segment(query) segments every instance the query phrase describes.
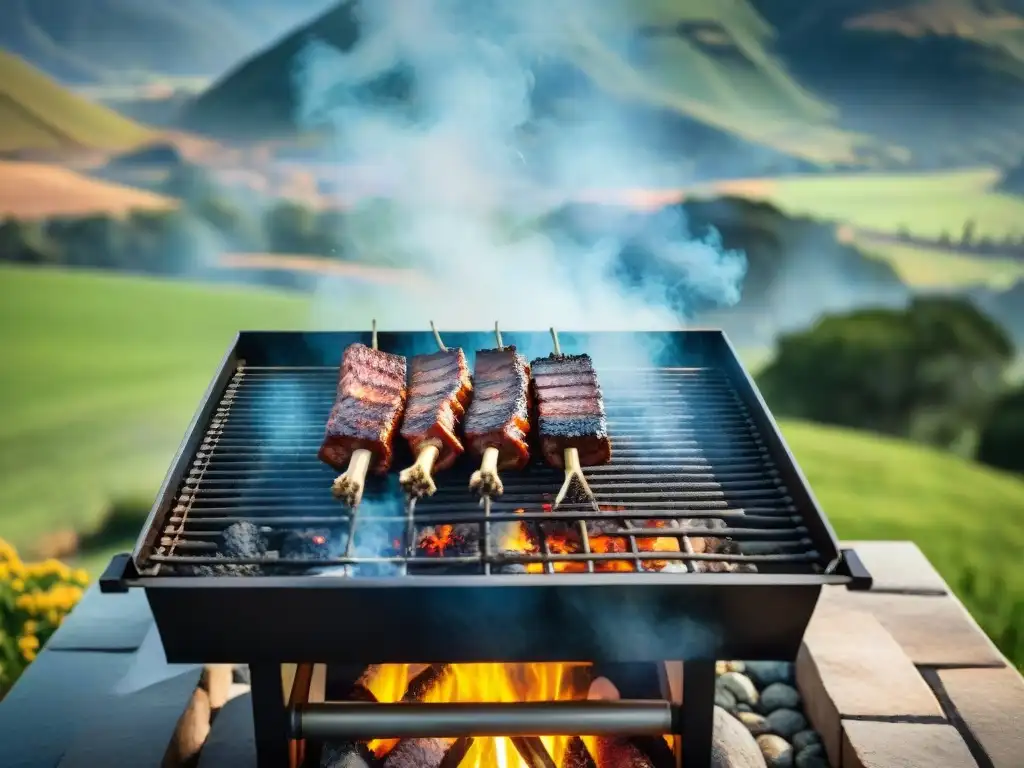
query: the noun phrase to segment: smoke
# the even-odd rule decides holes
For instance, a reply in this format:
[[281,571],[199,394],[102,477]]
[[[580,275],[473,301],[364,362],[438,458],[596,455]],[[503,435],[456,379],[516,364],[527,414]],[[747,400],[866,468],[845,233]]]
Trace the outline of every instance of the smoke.
[[[421,287],[375,297],[374,313],[384,328],[423,329],[431,318],[445,329],[487,329],[498,319],[507,329],[554,326],[583,330],[669,329],[680,327],[679,295],[722,306],[737,303],[746,266],[744,254],[723,250],[714,235],[693,238],[681,213],[645,239],[643,245],[672,278],[646,276],[640,290],[626,291],[617,276],[619,255],[634,232],[610,232],[597,246],[583,246],[546,235],[537,224],[585,187],[614,187],[647,164],[650,174],[657,174],[643,150],[644,137],[603,105],[576,104],[587,117],[534,119],[531,98],[538,61],[572,60],[578,51],[581,16],[576,2],[525,2],[494,4],[453,0],[375,0],[356,7],[361,33],[354,47],[344,52],[316,39],[307,40],[294,69],[298,121],[309,129],[330,131],[334,159],[343,167],[373,168],[393,181],[371,216],[387,216],[383,226],[352,226],[346,233],[351,250],[411,265],[425,276]],[[629,11],[627,2],[587,4],[587,34],[603,34],[602,45],[619,46]],[[333,286],[321,285],[315,293],[314,320],[319,326],[370,324],[345,314],[347,302]],[[538,157],[543,161],[544,186],[536,182]]]

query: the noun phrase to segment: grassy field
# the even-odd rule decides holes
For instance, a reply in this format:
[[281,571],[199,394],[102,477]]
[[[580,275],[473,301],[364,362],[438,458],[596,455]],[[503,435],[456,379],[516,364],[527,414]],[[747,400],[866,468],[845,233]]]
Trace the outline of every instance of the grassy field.
[[29,546],[40,534],[58,527],[80,527],[96,520],[110,496],[153,495],[215,366],[235,332],[242,328],[301,328],[308,317],[305,300],[263,291],[195,287],[171,282],[6,268],[0,269],[0,345],[6,361],[0,376],[0,399],[5,405],[0,431],[0,533],[19,546]]
[[[305,298],[253,289],[218,288],[96,274],[1,268],[0,277],[0,339],[6,355],[0,386],[6,417],[0,425],[0,535],[28,550],[46,533],[59,528],[83,530],[96,523],[111,498],[151,499],[212,371],[233,334],[240,328],[299,328],[309,326],[310,308]],[[951,585],[962,585],[972,570],[997,598],[994,608],[984,595],[963,595],[987,630],[998,636],[1010,606],[1024,601],[1024,571],[1018,567],[1024,546],[1024,481],[921,447],[859,433],[797,423],[783,423],[784,432],[840,536],[849,539],[909,539],[917,542]],[[87,554],[80,563],[97,573],[113,553],[131,545],[126,539]],[[757,366],[764,354],[750,349],[748,365]]]
[[995,290],[1005,290],[1024,278],[1024,260],[1016,260],[1009,258],[980,258],[976,256],[906,244],[886,243],[856,237],[855,242],[866,255],[888,262],[907,285],[924,290],[955,288],[967,286],[987,286]]
[[796,176],[723,182],[692,190],[741,196],[771,202],[787,213],[846,223],[856,228],[895,234],[902,226],[914,236],[937,239],[945,232],[955,240],[960,234],[964,223],[972,218],[976,224],[976,236],[1000,239],[1011,233],[1024,234],[1024,198],[992,192],[992,186],[999,180],[999,172],[991,167],[929,173],[873,173]]
[[109,150],[126,149],[141,143],[154,135],[149,130],[102,106],[93,103],[73,93],[17,57],[0,50],[0,151],[32,149],[44,150],[61,149],[98,149]]

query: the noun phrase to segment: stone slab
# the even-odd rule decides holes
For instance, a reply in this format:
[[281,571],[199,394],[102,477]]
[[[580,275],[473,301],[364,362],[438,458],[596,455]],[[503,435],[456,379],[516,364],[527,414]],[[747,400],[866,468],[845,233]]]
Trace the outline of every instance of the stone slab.
[[57,651],[47,647],[27,669],[13,688],[0,703],[0,766],[7,768],[49,768],[58,765],[67,747],[91,714],[103,710],[112,696],[112,690],[132,662],[132,654],[85,651]]
[[219,712],[214,720],[208,737],[199,757],[198,768],[250,768],[256,764],[256,754],[251,693],[244,693],[228,701]]
[[1013,668],[1008,667],[1001,669],[971,669],[939,670],[937,673],[943,689],[969,733],[989,758],[992,768],[1020,768],[1024,763],[1024,678]]
[[824,587],[818,610],[825,610],[830,603],[839,603],[853,609],[871,613],[893,637],[916,665],[923,666],[1004,666],[1006,662],[1004,657],[957,599],[951,595],[941,596],[930,596],[860,592],[852,592],[841,587]]
[[142,590],[134,589],[124,594],[102,594],[95,583],[84,594],[82,598],[47,644],[50,650],[118,651],[129,652],[138,649],[154,622],[149,605]]
[[873,578],[873,590],[943,595],[949,591],[947,585],[915,543],[907,541],[848,541],[841,544],[842,548],[853,548]]
[[160,766],[167,751],[179,719],[187,706],[200,679],[201,667],[187,667],[178,670],[178,674],[136,691],[111,697],[100,711],[95,712],[78,732],[59,764],[59,768],[95,768],[99,766]]
[[967,746],[955,728],[947,724],[927,724],[866,721],[843,721],[842,763],[831,763],[848,768],[979,768]]
[[833,603],[816,611],[806,633],[796,664],[796,681],[803,698],[806,716],[821,736],[831,763],[838,766],[841,754],[841,722],[844,717],[889,718],[932,718],[941,722],[943,714],[938,701],[902,648],[870,613],[852,610],[840,604]]

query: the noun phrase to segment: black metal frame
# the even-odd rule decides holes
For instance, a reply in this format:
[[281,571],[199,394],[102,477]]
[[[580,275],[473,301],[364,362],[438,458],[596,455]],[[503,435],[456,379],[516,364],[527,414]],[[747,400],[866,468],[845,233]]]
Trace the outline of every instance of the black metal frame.
[[[685,659],[684,706],[669,705],[673,732],[681,735],[686,766],[707,765],[710,759],[715,659],[794,660],[823,585],[843,585],[855,589],[870,588],[870,578],[852,552],[843,552],[760,395],[725,336],[717,330],[643,334],[660,351],[653,363],[664,367],[715,366],[726,374],[752,417],[813,546],[816,569],[807,573],[632,573],[433,575],[354,579],[305,576],[162,576],[151,555],[222,393],[239,364],[262,366],[336,365],[342,349],[352,342],[370,343],[369,333],[246,332],[239,334],[223,360],[183,440],[131,556],[117,556],[100,582],[104,592],[144,587],[170,662],[248,662],[253,672],[253,701],[261,768],[283,765],[287,758],[287,733],[304,729],[303,711],[341,728],[347,710],[329,712],[307,705],[291,716],[281,694],[280,664],[286,661],[337,664],[407,663],[413,661],[482,662],[537,662],[573,659],[630,663]],[[637,334],[560,334],[563,352],[591,351],[600,370],[616,361],[601,360],[597,351],[634,342]],[[435,350],[430,333],[379,333],[380,349],[411,355]],[[506,332],[503,339],[531,357],[551,351],[548,334]],[[493,346],[490,333],[445,333],[446,344],[471,349]],[[364,606],[384,604],[389,610],[374,612],[372,629],[356,626]],[[579,708],[580,733],[591,733],[588,707]],[[415,659],[410,659],[409,627],[416,627]]]

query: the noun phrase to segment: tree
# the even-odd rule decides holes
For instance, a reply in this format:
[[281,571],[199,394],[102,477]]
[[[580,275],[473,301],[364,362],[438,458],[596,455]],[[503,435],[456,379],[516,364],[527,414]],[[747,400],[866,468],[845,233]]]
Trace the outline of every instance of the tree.
[[318,253],[319,240],[316,214],[313,210],[291,201],[283,201],[272,207],[265,217],[264,230],[268,247],[273,253],[297,254]]
[[809,329],[779,338],[776,357],[758,379],[771,408],[782,415],[870,430],[917,439],[945,447],[955,446],[976,427],[1002,385],[1002,377],[1015,352],[1004,331],[969,303],[955,298],[932,297],[915,299],[905,310],[873,309],[826,317]]
[[979,435],[976,458],[986,464],[1001,469],[1024,473],[1024,387],[1018,387],[999,398],[982,424]]
[[38,222],[9,218],[0,222],[0,261],[10,261],[39,264],[55,264],[60,262],[60,253],[54,242],[49,238],[43,225]]
[[961,237],[961,245],[970,246],[973,240],[976,228],[976,222],[972,219],[968,219],[964,224]]

